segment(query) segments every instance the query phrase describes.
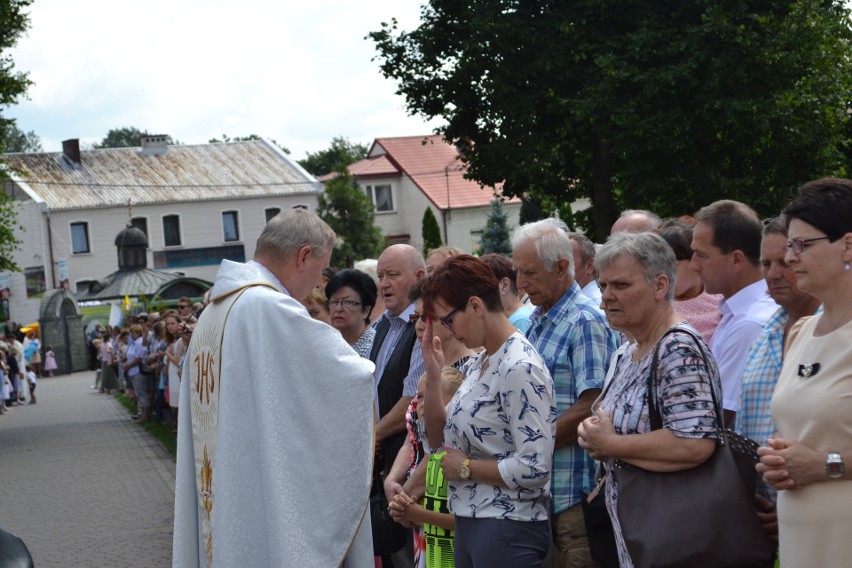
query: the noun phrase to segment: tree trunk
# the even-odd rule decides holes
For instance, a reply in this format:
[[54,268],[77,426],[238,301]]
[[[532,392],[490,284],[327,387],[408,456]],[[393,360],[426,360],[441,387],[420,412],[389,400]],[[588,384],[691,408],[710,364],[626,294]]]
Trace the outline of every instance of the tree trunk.
[[595,228],[595,241],[602,244],[610,233],[610,228],[617,218],[616,206],[612,190],[612,161],[610,149],[607,141],[602,139],[597,141],[592,160],[592,173],[590,181],[592,212]]

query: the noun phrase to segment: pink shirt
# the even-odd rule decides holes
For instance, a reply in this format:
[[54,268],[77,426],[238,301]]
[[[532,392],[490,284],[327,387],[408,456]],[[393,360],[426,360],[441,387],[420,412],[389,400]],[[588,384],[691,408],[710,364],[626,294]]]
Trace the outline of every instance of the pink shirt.
[[710,345],[712,337],[722,317],[719,307],[719,303],[723,299],[723,295],[713,295],[709,294],[705,291],[695,298],[683,301],[673,301],[674,311],[680,315],[699,332],[707,344]]

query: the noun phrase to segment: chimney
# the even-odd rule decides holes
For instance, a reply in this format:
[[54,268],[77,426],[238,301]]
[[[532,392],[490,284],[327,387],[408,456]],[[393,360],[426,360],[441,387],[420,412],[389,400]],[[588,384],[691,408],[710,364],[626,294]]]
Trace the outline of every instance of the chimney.
[[70,139],[62,142],[63,148],[63,155],[67,162],[74,168],[79,168],[81,164],[81,157],[79,145],[79,139]]
[[141,139],[142,154],[152,156],[165,154],[167,151],[168,135],[150,135],[148,136],[142,136]]

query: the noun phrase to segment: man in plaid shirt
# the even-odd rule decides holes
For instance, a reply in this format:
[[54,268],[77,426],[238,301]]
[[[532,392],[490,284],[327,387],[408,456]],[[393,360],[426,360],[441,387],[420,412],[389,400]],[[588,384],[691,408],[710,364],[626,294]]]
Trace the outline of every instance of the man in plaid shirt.
[[[760,261],[769,293],[775,302],[780,306],[765,325],[749,352],[742,376],[742,385],[736,431],[763,445],[776,433],[770,410],[770,402],[781,370],[784,345],[788,332],[801,317],[813,315],[819,308],[819,300],[798,289],[795,272],[785,263],[785,244],[787,240],[787,227],[783,218],[777,217],[764,222]],[[763,508],[768,517],[773,517],[777,492],[758,476],[757,491]]]
[[602,313],[582,291],[574,279],[574,261],[567,226],[560,220],[551,218],[521,226],[513,236],[513,261],[517,274],[517,287],[525,291],[536,308],[532,315],[527,337],[541,354],[553,378],[557,399],[556,439],[552,477],[552,518],[555,540],[555,565],[566,567],[595,567],[589,549],[580,501],[582,492],[591,492],[595,463],[577,444],[577,428],[580,422],[591,415],[591,405],[600,393],[611,356],[619,344],[618,337],[609,327]]

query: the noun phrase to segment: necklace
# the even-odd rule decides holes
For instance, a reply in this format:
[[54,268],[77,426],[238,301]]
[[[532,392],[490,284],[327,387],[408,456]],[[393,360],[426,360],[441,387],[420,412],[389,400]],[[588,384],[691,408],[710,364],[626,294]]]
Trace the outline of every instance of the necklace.
[[851,301],[838,319],[837,318],[835,325],[826,333],[831,333],[840,327],[843,321],[846,317],[852,307],[852,303]]

